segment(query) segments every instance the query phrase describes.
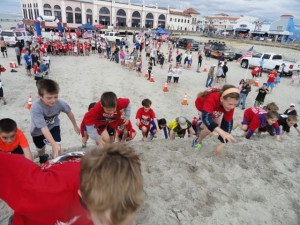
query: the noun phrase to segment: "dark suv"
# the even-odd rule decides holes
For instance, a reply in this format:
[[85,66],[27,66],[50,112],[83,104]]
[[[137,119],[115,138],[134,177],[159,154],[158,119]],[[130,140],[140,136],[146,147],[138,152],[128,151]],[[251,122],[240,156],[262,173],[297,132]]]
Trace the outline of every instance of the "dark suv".
[[195,41],[194,39],[182,38],[183,39],[179,39],[179,47],[182,48],[186,49],[189,42],[191,45],[191,49],[189,50],[192,50],[197,51],[199,46],[199,42]]

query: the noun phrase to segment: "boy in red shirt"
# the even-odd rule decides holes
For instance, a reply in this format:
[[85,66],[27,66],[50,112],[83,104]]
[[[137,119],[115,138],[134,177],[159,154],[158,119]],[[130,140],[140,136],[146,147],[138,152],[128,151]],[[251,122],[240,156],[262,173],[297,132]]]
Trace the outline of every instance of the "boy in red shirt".
[[279,66],[276,65],[274,69],[270,72],[269,73],[267,76],[268,78],[267,83],[267,87],[270,88],[270,94],[275,86],[276,77],[278,76],[277,70],[279,69]]
[[[64,224],[81,225],[104,224],[135,225],[136,212],[143,203],[143,180],[141,172],[141,166],[139,157],[132,148],[122,145],[115,145],[108,146],[100,151],[96,148],[85,155],[83,152],[72,152],[57,158],[53,160],[41,167],[32,162],[17,155],[10,155],[0,152],[0,198],[4,200],[14,211],[12,225],[53,225]],[[118,171],[116,174],[112,171]]]
[[[151,108],[151,104],[152,104],[151,100],[147,99],[144,99],[142,102],[142,106],[144,107],[139,108],[136,114],[136,124],[142,132],[143,138],[142,140],[146,141],[148,140],[147,138],[150,128],[150,122],[152,119],[155,123],[156,127],[159,127],[158,124],[154,111]],[[159,131],[160,130],[157,130],[157,134]]]
[[280,129],[279,125],[277,121],[279,117],[279,114],[275,111],[269,111],[267,112],[263,110],[258,107],[251,107],[253,108],[249,108],[244,111],[244,117],[242,123],[242,128],[245,132],[245,136],[248,140],[252,136],[254,132],[266,131],[268,127],[269,126],[273,126],[275,130],[276,134],[276,140],[279,141],[281,140],[280,135]]
[[129,123],[131,108],[130,104],[130,100],[127,98],[117,98],[116,94],[112,92],[104,92],[101,97],[100,101],[96,103],[94,107],[84,115],[83,122],[85,124],[87,133],[91,139],[95,140],[97,144],[101,147],[109,143],[113,143],[114,140],[116,127],[121,124],[125,126]]
[[27,159],[31,160],[33,159],[32,154],[29,147],[28,142],[25,136],[22,131],[17,128],[17,125],[15,121],[9,118],[4,118],[0,120],[0,153],[1,151],[13,154],[20,154],[24,155]]

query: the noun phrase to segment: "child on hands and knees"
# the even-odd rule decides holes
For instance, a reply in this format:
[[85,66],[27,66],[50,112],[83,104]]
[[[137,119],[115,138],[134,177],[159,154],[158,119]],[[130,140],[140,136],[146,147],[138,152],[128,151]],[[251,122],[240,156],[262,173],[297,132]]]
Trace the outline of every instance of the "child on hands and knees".
[[195,102],[196,107],[200,112],[202,116],[202,120],[201,131],[199,137],[193,141],[192,145],[196,150],[200,150],[202,146],[202,142],[205,137],[209,135],[213,132],[217,132],[219,135],[218,139],[222,142],[214,148],[214,154],[218,155],[222,152],[227,142],[233,142],[235,141],[234,137],[230,134],[232,129],[233,122],[233,118],[234,110],[239,101],[240,97],[239,90],[233,85],[225,85],[220,89],[214,89],[205,91],[199,93],[197,98]]
[[[279,117],[279,116],[278,112],[274,111],[270,111],[266,112],[265,111],[257,110],[257,108],[253,107],[245,110],[244,115],[244,117],[242,123],[242,129],[245,133],[245,137],[249,140],[254,133],[255,132],[264,132],[264,133],[271,130],[268,126],[272,126],[275,131],[276,135],[276,139],[277,141],[281,141],[280,134],[280,129],[279,125],[277,121]],[[273,135],[270,131],[269,134]]]
[[[155,114],[155,113],[151,107],[152,102],[151,101],[150,99],[144,99],[142,102],[142,106],[144,107],[139,108],[136,114],[136,124],[142,132],[143,137],[142,139],[143,141],[147,141],[148,139],[148,134],[150,130],[150,123],[152,119],[157,127],[159,127]],[[160,130],[156,130],[156,134],[158,134]]]
[[115,139],[115,135],[117,126],[121,124],[125,126],[129,123],[131,109],[130,102],[129,98],[118,98],[114,92],[104,92],[101,96],[100,101],[95,104],[95,106],[86,113],[83,119],[83,123],[85,124],[87,133],[91,139],[96,141],[96,144],[100,146],[101,149],[106,144],[113,143]]

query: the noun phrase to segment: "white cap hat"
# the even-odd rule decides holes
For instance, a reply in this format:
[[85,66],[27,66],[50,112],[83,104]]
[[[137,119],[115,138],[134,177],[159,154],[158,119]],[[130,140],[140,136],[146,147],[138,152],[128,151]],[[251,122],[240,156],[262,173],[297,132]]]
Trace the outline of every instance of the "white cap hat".
[[186,129],[187,127],[187,122],[185,118],[183,117],[179,117],[178,120],[179,126],[180,124],[181,129]]
[[291,102],[290,107],[295,107],[295,105],[296,104],[292,103]]

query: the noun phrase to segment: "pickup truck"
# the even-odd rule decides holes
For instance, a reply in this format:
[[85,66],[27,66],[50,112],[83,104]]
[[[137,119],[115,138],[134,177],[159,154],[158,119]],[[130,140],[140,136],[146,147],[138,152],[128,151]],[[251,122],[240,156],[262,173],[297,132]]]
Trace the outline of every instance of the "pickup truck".
[[122,38],[126,39],[124,38],[127,37],[122,35],[122,37],[118,32],[107,32],[104,34],[99,35],[103,38],[107,39],[110,42],[116,42],[118,44]]
[[260,66],[260,62],[263,58],[264,59],[263,68],[263,70],[268,71],[274,69],[276,65],[277,66],[279,67],[283,64],[285,64],[285,71],[284,71],[287,76],[291,76],[293,71],[300,71],[300,64],[295,62],[289,61],[285,61],[282,59],[282,55],[274,53],[257,53],[259,54],[255,54],[251,57],[244,57],[240,60],[240,64],[242,68],[252,68],[258,66]]

